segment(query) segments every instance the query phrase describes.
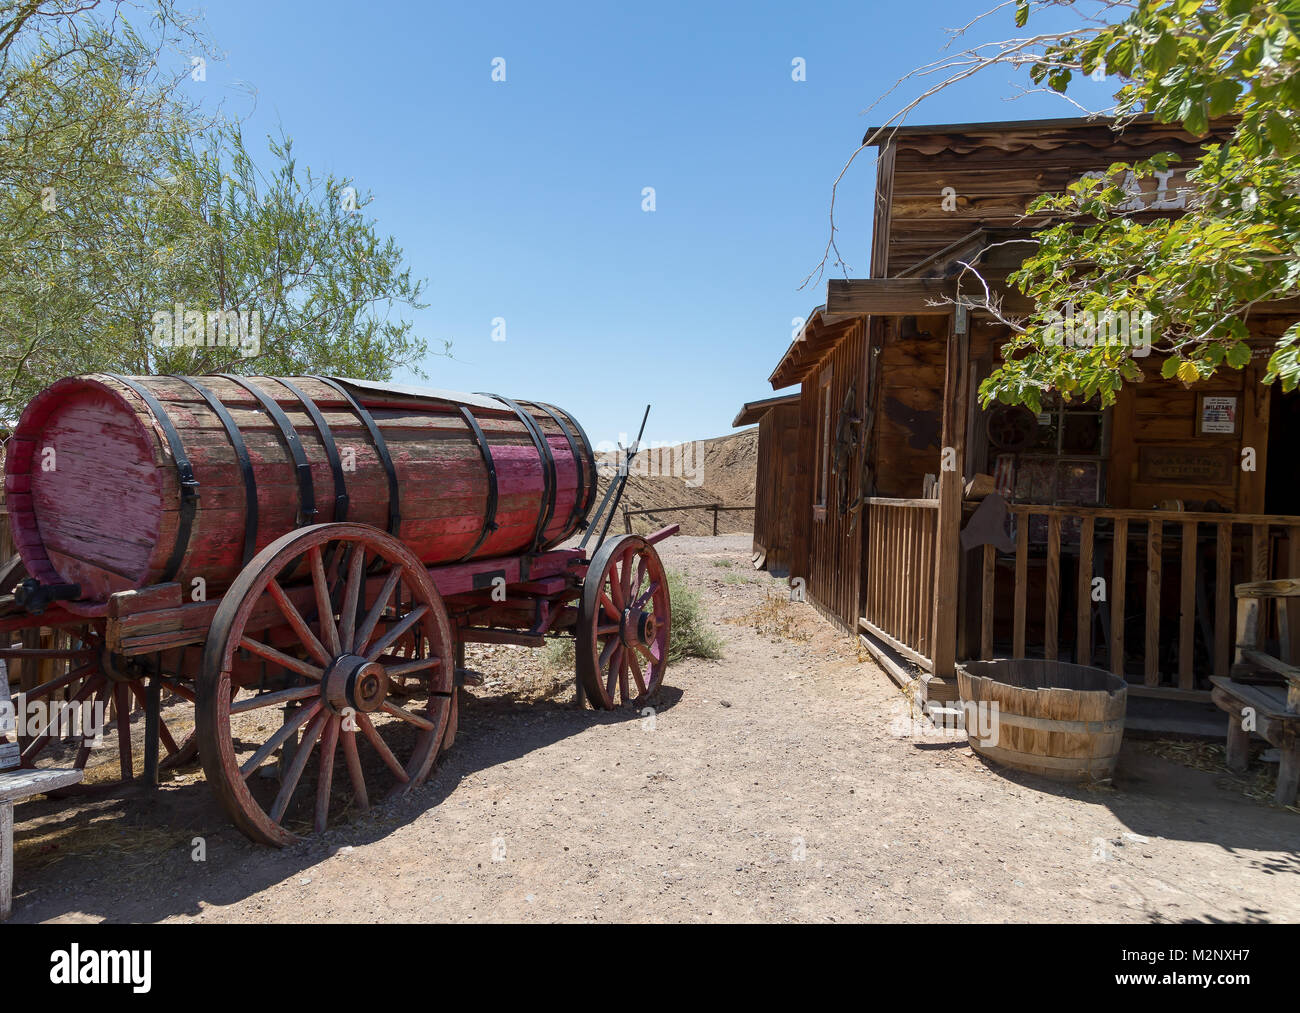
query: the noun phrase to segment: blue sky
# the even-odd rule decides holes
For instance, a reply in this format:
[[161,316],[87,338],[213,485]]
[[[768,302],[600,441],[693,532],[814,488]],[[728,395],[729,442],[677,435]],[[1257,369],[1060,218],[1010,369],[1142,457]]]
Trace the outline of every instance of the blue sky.
[[[412,314],[418,330],[436,347],[450,339],[455,359],[432,357],[424,364],[431,385],[551,401],[575,413],[597,443],[633,429],[646,402],[654,405],[646,439],[668,441],[724,435],[742,402],[773,395],[766,378],[791,339],[791,322],[824,300],[825,285],[799,289],[827,242],[830,186],[864,131],[915,94],[913,85],[866,112],[902,73],[940,56],[948,28],[969,20],[984,5],[950,0],[900,2],[575,4],[288,0],[214,0],[204,5],[208,27],[227,58],[190,86],[248,116],[244,136],[260,152],[260,137],[283,129],[294,141],[299,163],[351,177],[375,198],[368,210],[403,247],[415,274],[428,279],[427,309]],[[909,122],[943,122],[1073,115],[1063,99],[1038,95],[1007,101],[1017,90],[1011,71],[998,69],[926,103]],[[857,277],[867,273],[874,163],[862,156],[841,187],[837,216],[841,249]],[[978,35],[989,40],[1015,34],[1008,11]],[[642,211],[642,188],[654,186],[656,210]],[[795,57],[806,60],[806,82],[791,80]],[[492,341],[492,320],[505,318],[506,341]],[[505,59],[505,83],[490,79],[496,57]],[[255,104],[241,92],[241,82],[256,89]]]

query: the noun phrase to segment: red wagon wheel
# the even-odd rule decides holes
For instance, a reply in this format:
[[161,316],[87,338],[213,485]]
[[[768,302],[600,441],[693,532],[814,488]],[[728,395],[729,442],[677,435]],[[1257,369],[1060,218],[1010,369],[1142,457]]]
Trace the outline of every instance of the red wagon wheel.
[[[411,550],[375,527],[339,522],[298,529],[269,544],[244,568],[224,596],[212,621],[197,689],[197,722],[200,754],[209,783],[237,827],[255,841],[281,846],[297,838],[289,825],[311,812],[317,832],[326,828],[332,809],[345,809],[349,800],[333,773],[341,751],[353,800],[364,811],[382,782],[399,795],[422,783],[429,773],[446,730],[454,688],[454,637],[443,603],[428,572]],[[314,789],[308,789],[304,775],[310,766],[315,770]],[[392,687],[403,683],[405,692],[398,699]]]
[[[34,684],[22,687],[11,682],[11,691],[16,698],[21,691],[24,714],[14,733],[23,768],[70,767],[94,770],[93,780],[49,794],[63,795],[110,787],[133,778],[135,765],[133,743],[143,743],[145,695],[143,680],[119,673],[107,651],[98,623],[62,624],[52,630],[67,642],[41,646],[41,617],[33,617],[22,646],[0,645],[0,656],[9,662],[35,666],[40,675]],[[183,762],[190,740],[177,744],[164,720],[159,720],[160,760],[165,766]],[[0,567],[0,593],[9,596],[28,573],[17,555]],[[116,764],[91,763],[92,757],[110,751],[115,754]],[[110,701],[117,716],[108,722]]]
[[593,557],[584,580],[576,634],[576,669],[589,699],[597,708],[612,709],[618,702],[640,704],[660,689],[666,668],[670,628],[670,603],[667,579],[655,548],[639,535],[625,535],[603,544]]

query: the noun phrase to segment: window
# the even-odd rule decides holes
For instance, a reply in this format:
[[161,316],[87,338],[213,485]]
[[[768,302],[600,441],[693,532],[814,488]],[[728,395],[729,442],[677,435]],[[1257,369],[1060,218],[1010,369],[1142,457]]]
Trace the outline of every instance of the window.
[[814,505],[823,516],[828,498],[830,468],[831,440],[831,383],[832,373],[829,367],[822,372],[819,382],[817,462],[817,470],[814,497]]

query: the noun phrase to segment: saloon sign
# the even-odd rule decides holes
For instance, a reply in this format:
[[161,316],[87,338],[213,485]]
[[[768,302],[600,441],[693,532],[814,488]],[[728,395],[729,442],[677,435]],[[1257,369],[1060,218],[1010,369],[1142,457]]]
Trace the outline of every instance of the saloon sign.
[[[1148,210],[1181,209],[1186,208],[1187,192],[1186,172],[1181,170],[1156,171],[1152,176],[1139,177],[1131,170],[1126,172],[1118,186],[1129,198],[1118,210],[1135,212]],[[1083,173],[1079,182],[1091,179],[1110,181],[1110,175],[1102,170]]]

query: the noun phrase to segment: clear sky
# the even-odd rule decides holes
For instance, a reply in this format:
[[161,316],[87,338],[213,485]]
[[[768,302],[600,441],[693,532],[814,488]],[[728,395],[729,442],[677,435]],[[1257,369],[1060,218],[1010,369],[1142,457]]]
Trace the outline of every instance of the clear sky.
[[[864,132],[916,94],[915,83],[867,111],[903,73],[940,56],[950,29],[985,8],[972,0],[686,3],[451,3],[386,0],[196,0],[227,59],[208,65],[206,81],[188,84],[248,115],[244,137],[259,154],[263,135],[285,129],[302,164],[355,178],[383,232],[396,236],[416,274],[428,280],[427,309],[413,314],[418,330],[437,347],[451,339],[455,359],[431,358],[423,365],[433,386],[551,401],[575,413],[597,443],[634,429],[645,403],[654,404],[646,439],[670,441],[723,435],[743,402],[774,395],[766,379],[791,338],[792,322],[824,301],[825,283],[799,290],[827,241],[830,186]],[[1073,115],[1061,98],[1034,94],[1009,102],[1019,89],[1009,70],[999,69],[934,99],[911,116],[914,123]],[[842,184],[838,207],[839,244],[855,277],[867,274],[874,162],[864,155]],[[984,40],[1016,35],[1008,10],[978,35]],[[492,341],[493,318],[504,318],[506,341]],[[806,81],[792,81],[793,59],[806,61]],[[642,211],[644,187],[655,188],[655,211]],[[504,58],[506,81],[492,81],[493,59]],[[238,81],[257,90],[255,104],[239,91]]]

